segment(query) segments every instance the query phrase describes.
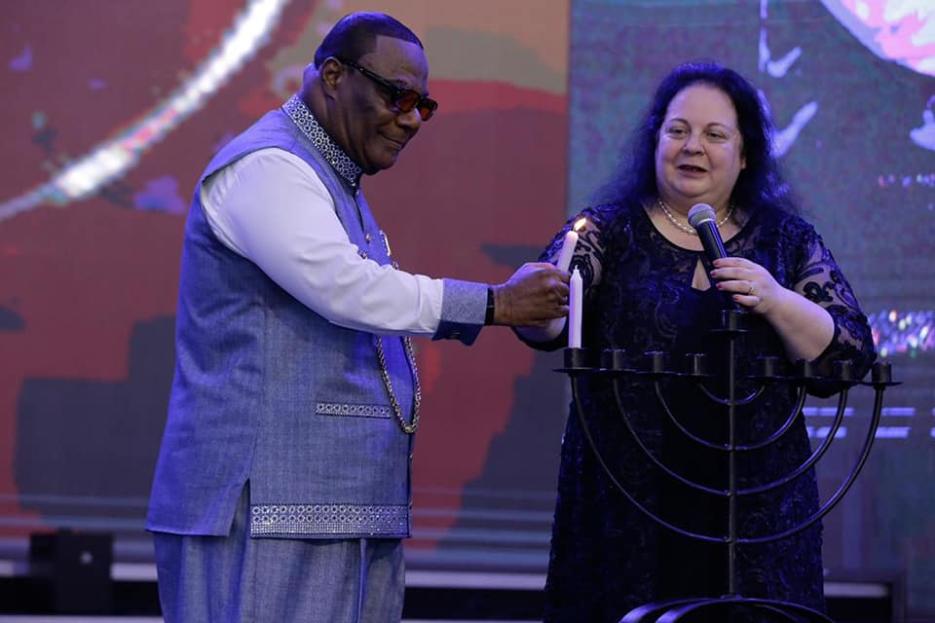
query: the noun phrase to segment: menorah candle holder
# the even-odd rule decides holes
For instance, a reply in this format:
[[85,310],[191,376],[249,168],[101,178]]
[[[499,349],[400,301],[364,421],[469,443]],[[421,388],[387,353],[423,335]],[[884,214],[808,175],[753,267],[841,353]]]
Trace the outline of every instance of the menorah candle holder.
[[[832,377],[820,377],[810,362],[801,360],[788,367],[778,357],[760,357],[750,374],[740,375],[736,344],[744,336],[744,312],[730,308],[722,313],[721,325],[711,331],[727,342],[727,395],[719,396],[704,384],[713,377],[705,354],[688,353],[680,370],[669,368],[667,353],[659,351],[645,352],[643,367],[628,367],[626,353],[621,350],[605,350],[597,356],[586,348],[569,348],[564,351],[564,367],[557,369],[570,377],[575,410],[585,437],[600,465],[616,489],[641,512],[658,525],[690,539],[726,545],[728,594],[718,597],[689,596],[646,604],[633,609],[622,618],[620,623],[677,623],[704,611],[728,615],[739,610],[754,611],[757,620],[834,623],[826,614],[792,602],[743,596],[737,592],[737,546],[762,544],[790,537],[812,526],[833,509],[853,485],[869,456],[879,423],[886,389],[899,383],[893,381],[891,363],[878,362],[873,365],[869,383],[855,378],[852,361],[835,361]],[[725,534],[705,534],[685,529],[662,517],[645,506],[619,481],[600,452],[591,433],[580,397],[580,382],[583,376],[608,376],[612,384],[616,407],[627,430],[648,461],[667,476],[698,492],[727,499],[727,530]],[[850,471],[832,495],[811,515],[790,528],[770,534],[742,538],[738,534],[738,498],[770,491],[787,484],[814,466],[827,452],[843,421],[850,389],[856,386],[872,387],[875,397],[870,424],[861,451]],[[727,454],[727,483],[724,489],[706,486],[676,472],[647,448],[627,414],[619,384],[626,379],[652,384],[657,401],[662,411],[679,432],[694,443]],[[809,383],[832,382],[841,387],[834,419],[825,437],[804,461],[785,474],[761,485],[742,488],[738,486],[736,461],[738,454],[763,449],[782,438],[802,414]],[[667,378],[695,384],[708,399],[726,410],[728,423],[727,443],[720,443],[698,436],[686,428],[670,408],[661,383]],[[794,405],[780,426],[762,439],[744,444],[737,443],[737,408],[755,403],[765,389],[773,384],[786,384],[795,387]],[[738,383],[742,379],[758,387],[745,396],[738,396]]]

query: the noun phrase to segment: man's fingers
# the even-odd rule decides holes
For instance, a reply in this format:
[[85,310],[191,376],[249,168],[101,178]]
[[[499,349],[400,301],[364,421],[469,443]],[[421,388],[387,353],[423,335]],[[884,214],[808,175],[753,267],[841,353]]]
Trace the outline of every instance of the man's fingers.
[[561,305],[550,309],[546,315],[537,315],[536,318],[529,321],[527,325],[542,328],[548,327],[553,319],[567,317],[569,310],[568,305]]
[[507,282],[494,287],[495,303],[495,323],[500,324],[539,326],[546,326],[552,319],[566,316],[568,312],[569,278],[567,273],[548,263],[527,263],[520,267]]

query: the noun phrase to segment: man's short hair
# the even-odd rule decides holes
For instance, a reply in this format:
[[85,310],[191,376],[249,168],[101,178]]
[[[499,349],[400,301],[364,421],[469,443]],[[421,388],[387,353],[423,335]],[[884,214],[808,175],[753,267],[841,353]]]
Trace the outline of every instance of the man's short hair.
[[328,57],[336,57],[356,62],[363,56],[375,49],[377,36],[386,36],[414,43],[424,50],[420,40],[410,29],[394,18],[386,14],[373,12],[360,12],[347,15],[341,18],[325,37],[316,51],[314,58],[315,69],[319,68]]

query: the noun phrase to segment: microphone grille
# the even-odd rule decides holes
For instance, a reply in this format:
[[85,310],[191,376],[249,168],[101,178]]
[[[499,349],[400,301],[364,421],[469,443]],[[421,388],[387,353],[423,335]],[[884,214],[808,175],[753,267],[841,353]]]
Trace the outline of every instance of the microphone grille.
[[695,204],[689,211],[688,216],[688,222],[693,228],[697,228],[704,222],[709,220],[714,221],[715,219],[715,212],[710,205],[703,203]]

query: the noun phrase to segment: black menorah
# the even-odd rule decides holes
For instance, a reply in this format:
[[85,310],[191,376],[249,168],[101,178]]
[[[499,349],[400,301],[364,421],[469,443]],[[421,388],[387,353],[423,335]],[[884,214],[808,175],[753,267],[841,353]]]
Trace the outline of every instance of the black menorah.
[[[658,525],[690,539],[724,545],[727,549],[727,594],[716,597],[689,596],[646,604],[633,609],[622,618],[620,623],[674,623],[692,620],[696,615],[720,613],[727,619],[740,611],[756,614],[756,620],[834,623],[827,615],[802,605],[786,601],[742,596],[737,589],[737,546],[772,542],[792,536],[821,520],[843,497],[856,480],[870,453],[881,414],[885,389],[893,385],[891,364],[879,362],[872,367],[870,383],[855,377],[851,360],[836,360],[832,377],[820,377],[808,361],[798,361],[791,373],[784,373],[778,357],[760,357],[754,374],[740,375],[736,344],[745,332],[742,311],[731,309],[722,311],[721,326],[712,331],[727,343],[726,396],[719,396],[705,385],[713,376],[706,373],[705,354],[687,354],[684,370],[666,370],[666,354],[662,352],[645,353],[646,364],[641,368],[626,367],[626,352],[619,350],[604,350],[596,363],[591,352],[581,348],[569,348],[564,351],[564,367],[557,370],[569,374],[575,408],[585,437],[598,462],[616,489],[634,506]],[[617,408],[630,435],[649,461],[665,475],[696,491],[727,499],[726,534],[703,534],[679,527],[646,507],[615,476],[594,441],[579,396],[579,382],[583,375],[599,375],[610,378]],[[850,388],[858,385],[872,387],[875,394],[871,421],[860,453],[854,465],[837,489],[814,513],[787,529],[770,534],[742,538],[738,533],[737,504],[739,498],[767,492],[787,484],[813,467],[828,450],[843,420]],[[663,412],[680,433],[696,444],[727,454],[727,477],[726,490],[705,486],[674,471],[645,445],[629,418],[621,397],[620,382],[627,378],[652,384],[656,398]],[[832,382],[840,389],[835,417],[825,438],[798,466],[768,483],[744,488],[738,487],[736,462],[738,454],[766,448],[784,436],[802,414],[809,383]],[[664,379],[678,379],[695,384],[708,399],[727,410],[727,443],[718,443],[691,433],[670,409],[662,388]],[[737,408],[754,403],[770,384],[789,384],[795,388],[796,396],[792,409],[781,425],[763,439],[743,444],[737,443]],[[741,379],[749,382],[757,388],[744,396],[738,396],[738,383]]]

